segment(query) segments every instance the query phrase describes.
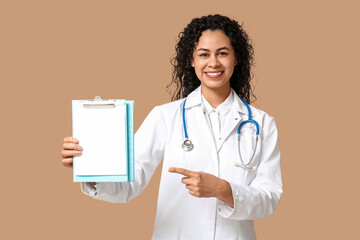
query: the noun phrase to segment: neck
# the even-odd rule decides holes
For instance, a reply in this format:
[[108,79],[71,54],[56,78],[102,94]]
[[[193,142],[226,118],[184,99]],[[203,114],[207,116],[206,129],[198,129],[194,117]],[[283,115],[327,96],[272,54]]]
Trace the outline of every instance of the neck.
[[212,89],[201,86],[201,92],[202,94],[212,107],[215,108],[225,101],[229,95],[231,91],[231,90],[230,86],[225,88]]

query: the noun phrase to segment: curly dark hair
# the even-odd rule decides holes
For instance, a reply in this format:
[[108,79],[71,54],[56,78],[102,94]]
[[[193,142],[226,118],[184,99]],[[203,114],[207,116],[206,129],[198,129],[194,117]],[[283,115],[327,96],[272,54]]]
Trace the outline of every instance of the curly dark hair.
[[170,87],[175,84],[174,94],[172,96],[172,101],[186,97],[201,84],[196,75],[194,69],[191,65],[191,61],[193,56],[193,52],[203,32],[207,30],[222,30],[229,38],[234,49],[237,62],[230,80],[230,85],[232,89],[249,103],[251,102],[251,97],[253,97],[255,102],[256,98],[251,89],[250,81],[252,78],[251,68],[254,64],[254,51],[249,38],[246,32],[238,22],[222,15],[217,14],[215,15],[210,15],[199,18],[194,18],[182,32],[180,32],[178,36],[179,40],[175,48],[176,50],[176,55],[170,60],[173,66],[172,81],[167,87],[168,91],[171,92]]

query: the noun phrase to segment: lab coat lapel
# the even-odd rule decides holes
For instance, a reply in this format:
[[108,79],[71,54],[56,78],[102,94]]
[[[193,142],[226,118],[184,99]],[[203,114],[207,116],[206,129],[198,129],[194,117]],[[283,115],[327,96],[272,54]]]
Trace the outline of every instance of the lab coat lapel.
[[[187,99],[185,107],[186,111],[192,108],[193,108],[195,114],[191,115],[190,114],[186,115],[186,124],[189,125],[188,121],[191,119],[192,124],[195,124],[197,128],[205,128],[207,129],[206,134],[206,136],[202,136],[203,138],[207,138],[212,140],[213,147],[210,148],[212,149],[216,149],[216,145],[209,125],[206,120],[204,113],[204,110],[202,106],[201,93],[201,86],[200,86],[192,92],[187,96]],[[191,138],[189,130],[188,132],[189,138]]]
[[246,108],[237,95],[235,91],[234,92],[234,101],[229,113],[229,116],[225,117],[224,125],[223,126],[223,130],[221,134],[221,140],[217,149],[217,151],[219,151],[224,142],[234,130],[234,128],[236,132],[238,130],[236,129],[239,125],[241,121],[242,117],[241,118],[241,113],[245,113],[244,108]]

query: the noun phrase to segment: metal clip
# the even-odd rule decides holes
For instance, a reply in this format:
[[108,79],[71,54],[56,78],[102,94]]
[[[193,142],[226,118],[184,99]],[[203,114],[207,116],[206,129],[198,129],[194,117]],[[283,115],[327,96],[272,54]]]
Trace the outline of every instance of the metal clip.
[[113,103],[105,102],[107,103],[102,103],[100,102],[107,101],[106,99],[102,99],[100,96],[96,96],[94,99],[90,99],[91,103],[87,104],[83,104],[84,109],[85,108],[98,109],[111,108],[115,108],[115,104]]

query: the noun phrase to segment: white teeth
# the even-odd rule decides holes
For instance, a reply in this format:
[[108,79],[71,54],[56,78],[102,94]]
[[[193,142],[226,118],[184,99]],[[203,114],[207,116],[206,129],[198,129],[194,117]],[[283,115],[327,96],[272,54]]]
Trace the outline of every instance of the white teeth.
[[216,76],[221,74],[223,72],[217,72],[215,73],[206,73],[211,76]]

